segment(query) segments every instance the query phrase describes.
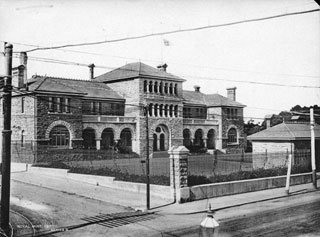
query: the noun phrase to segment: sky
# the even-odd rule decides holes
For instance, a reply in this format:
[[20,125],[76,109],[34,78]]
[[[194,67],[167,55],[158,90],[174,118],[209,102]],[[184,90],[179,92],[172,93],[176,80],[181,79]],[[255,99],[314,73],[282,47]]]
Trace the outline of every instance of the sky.
[[[193,85],[199,85],[202,93],[217,93],[226,96],[226,88],[237,86],[237,100],[247,106],[244,111],[245,120],[253,119],[259,122],[265,115],[287,110],[298,104],[302,106],[319,105],[320,97],[320,25],[319,11],[310,13],[280,17],[266,20],[171,34],[165,34],[138,39],[87,46],[35,51],[28,53],[28,78],[35,74],[80,79],[89,79],[89,68],[85,65],[96,64],[95,77],[125,64],[139,61],[155,67],[163,62],[168,64],[167,71],[188,80],[184,83],[184,90],[193,90]],[[160,1],[144,0],[112,0],[108,1],[96,0],[87,1],[81,0],[64,1],[60,0],[1,0],[0,5],[0,44],[6,41],[12,43],[14,52],[26,51],[39,46],[53,46],[102,41],[214,25],[303,11],[320,8],[315,2],[310,0],[191,0],[164,0]],[[67,64],[50,63],[51,59],[72,62]],[[4,57],[0,56],[0,74],[3,74]],[[19,66],[19,60],[14,58],[14,66]],[[164,45],[163,40],[169,41],[169,46]]]

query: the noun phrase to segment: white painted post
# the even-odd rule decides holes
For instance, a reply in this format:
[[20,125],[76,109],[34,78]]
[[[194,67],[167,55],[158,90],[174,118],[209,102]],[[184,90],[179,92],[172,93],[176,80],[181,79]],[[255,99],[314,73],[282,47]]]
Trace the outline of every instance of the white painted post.
[[96,149],[99,150],[101,149],[101,139],[96,139]]
[[311,157],[312,175],[313,185],[316,190],[317,187],[317,183],[316,170],[315,153],[315,141],[314,124],[314,113],[313,108],[310,108],[310,120],[311,138]]
[[289,195],[290,182],[291,170],[292,158],[292,154],[289,154],[288,159],[288,167],[287,171],[286,184],[285,190],[287,195]]

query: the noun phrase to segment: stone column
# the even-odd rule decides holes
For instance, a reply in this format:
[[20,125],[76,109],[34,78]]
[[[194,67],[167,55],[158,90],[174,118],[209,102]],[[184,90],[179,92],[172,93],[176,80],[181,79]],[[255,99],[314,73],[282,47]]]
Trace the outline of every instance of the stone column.
[[101,149],[101,140],[103,139],[99,138],[97,139],[96,140],[96,149],[99,150]]
[[202,137],[204,138],[202,139],[204,144],[204,148],[207,148],[207,139],[209,139],[205,136],[206,137]]
[[170,162],[170,186],[173,194],[174,200],[175,202],[182,203],[187,201],[190,197],[190,191],[188,185],[188,158],[189,150],[183,146],[178,146],[180,147],[172,147],[168,150]]

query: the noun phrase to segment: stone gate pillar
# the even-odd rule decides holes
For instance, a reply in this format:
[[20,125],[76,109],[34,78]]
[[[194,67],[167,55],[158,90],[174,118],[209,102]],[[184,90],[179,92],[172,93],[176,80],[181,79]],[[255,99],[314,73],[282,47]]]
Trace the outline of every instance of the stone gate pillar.
[[188,186],[188,157],[189,151],[186,147],[182,146],[178,146],[180,147],[172,147],[168,150],[170,162],[170,186],[173,194],[174,200],[175,202],[182,203],[188,200],[190,196],[190,192]]

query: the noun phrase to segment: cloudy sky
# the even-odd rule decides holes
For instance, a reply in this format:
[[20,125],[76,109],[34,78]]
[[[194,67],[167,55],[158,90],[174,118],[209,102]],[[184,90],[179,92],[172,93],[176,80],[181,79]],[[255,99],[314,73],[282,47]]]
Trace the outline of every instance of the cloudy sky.
[[[28,52],[28,77],[35,74],[82,79],[88,79],[89,75],[88,64],[93,63],[97,66],[95,72],[96,76],[131,62],[141,61],[151,66],[156,66],[163,62],[168,64],[168,71],[187,80],[184,84],[184,89],[192,91],[195,84],[199,85],[204,93],[219,93],[226,96],[226,87],[237,86],[237,101],[247,105],[245,112],[246,120],[250,118],[262,118],[267,114],[288,110],[296,104],[304,106],[319,104],[320,98],[320,26],[319,11],[309,13],[292,15],[260,21],[248,22],[227,26],[208,28],[201,30],[165,34],[137,39],[86,46]],[[53,46],[120,39],[130,37],[222,24],[297,12],[301,12],[320,8],[317,4],[310,0],[199,0],[195,1],[169,0],[156,1],[144,0],[114,0],[110,1],[94,0],[89,1],[79,0],[62,1],[52,0],[41,1],[27,0],[1,0],[0,5],[0,43],[7,41],[13,44],[15,52],[30,50],[40,46]],[[0,57],[0,74],[3,74],[3,57]],[[163,45],[163,40],[169,41],[169,46]],[[14,67],[20,62],[15,57]]]

